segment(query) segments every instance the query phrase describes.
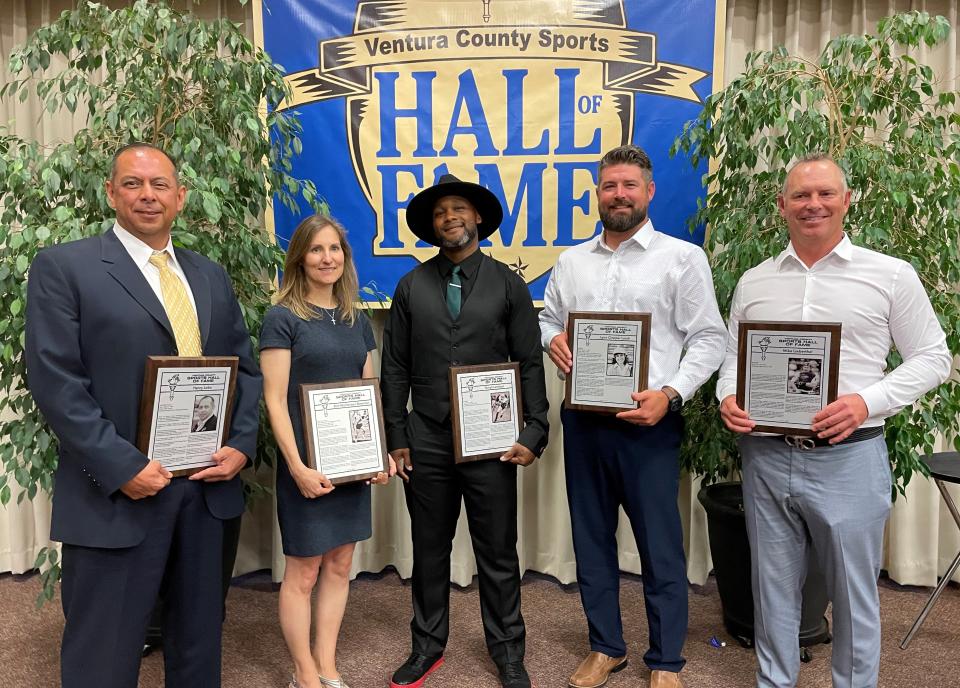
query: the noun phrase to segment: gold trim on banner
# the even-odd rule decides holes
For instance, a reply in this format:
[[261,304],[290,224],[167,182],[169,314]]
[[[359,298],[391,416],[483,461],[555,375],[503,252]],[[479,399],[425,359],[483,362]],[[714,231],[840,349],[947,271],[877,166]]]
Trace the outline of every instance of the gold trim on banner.
[[324,100],[371,93],[371,70],[378,66],[443,61],[462,61],[466,59],[463,50],[470,49],[470,60],[526,59],[591,61],[605,63],[605,88],[662,95],[699,103],[701,99],[692,86],[709,73],[690,66],[656,62],[656,35],[629,29],[573,26],[521,27],[509,30],[505,27],[464,26],[448,28],[416,28],[403,31],[372,31],[320,41],[318,67],[290,74],[286,78],[293,97],[282,101],[279,110]]
[[[726,0],[716,0],[714,31],[714,61],[711,94],[719,92],[725,88],[725,73],[726,21]],[[712,175],[718,168],[719,161],[712,156],[708,162],[708,174]],[[704,232],[704,239],[703,246],[707,245],[712,229],[711,225],[706,225]],[[707,195],[716,190],[712,187],[707,189]]]

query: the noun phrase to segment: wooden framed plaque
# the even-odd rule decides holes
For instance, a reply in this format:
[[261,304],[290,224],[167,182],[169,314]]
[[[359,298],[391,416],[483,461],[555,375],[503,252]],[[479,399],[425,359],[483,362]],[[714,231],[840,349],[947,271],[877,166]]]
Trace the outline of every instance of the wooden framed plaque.
[[573,357],[572,371],[565,378],[565,406],[570,409],[608,413],[616,413],[637,408],[637,402],[630,397],[632,393],[646,390],[648,381],[651,315],[646,313],[569,312],[567,327],[568,345]]
[[841,323],[818,322],[741,321],[739,325],[738,342],[737,404],[748,413],[756,424],[755,431],[792,435],[812,436],[812,418],[817,412],[837,398],[841,329]]
[[451,415],[453,426],[455,461],[459,463],[500,457],[513,446],[524,426],[519,364],[514,362],[453,367],[449,369]]
[[146,363],[138,426],[137,446],[149,459],[158,461],[176,477],[192,474],[216,464],[211,458],[229,435],[229,425],[232,414],[239,358],[235,356],[211,357],[148,356]]
[[388,464],[379,381],[376,377],[327,383],[305,384],[300,385],[302,415],[307,452],[304,459],[309,467],[320,472],[335,485],[369,480],[379,473],[388,471]]

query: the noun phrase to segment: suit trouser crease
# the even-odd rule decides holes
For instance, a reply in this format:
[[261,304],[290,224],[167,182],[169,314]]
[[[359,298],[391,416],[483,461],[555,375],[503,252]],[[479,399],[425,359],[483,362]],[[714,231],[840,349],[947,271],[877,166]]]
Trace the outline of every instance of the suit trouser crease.
[[525,648],[525,628],[520,609],[520,572],[516,547],[517,527],[516,465],[493,460],[455,464],[452,454],[414,449],[410,452],[414,468],[406,488],[407,503],[412,523],[414,561],[412,587],[414,615],[411,624],[414,651],[428,655],[444,652],[449,632],[450,556],[462,499],[465,506],[478,572],[481,612],[486,642],[491,656],[498,664],[523,659]]
[[755,635],[758,664],[757,684],[763,688],[792,688],[796,683],[800,667],[798,646],[801,612],[801,591],[806,575],[806,563],[810,546],[825,576],[827,591],[833,610],[832,676],[834,688],[867,688],[877,685],[880,651],[880,614],[877,581],[880,570],[884,527],[891,507],[891,478],[884,437],[807,451],[791,448],[778,438],[746,437],[740,440],[743,468],[744,506],[752,555],[752,574],[755,608]]
[[188,688],[204,688],[220,686],[222,601],[220,592],[222,523],[207,511],[201,484],[178,478],[154,497],[158,511],[144,540],[133,548],[109,549],[64,545],[62,594],[65,624],[61,656],[61,681],[63,688],[137,688],[142,649],[151,612],[159,594],[164,600],[164,658],[167,685]]
[[563,409],[565,471],[579,587],[588,624],[591,649],[617,658],[626,654],[619,597],[620,573],[616,535],[620,505],[628,515],[640,557],[650,645],[643,658],[650,668],[678,672],[683,666],[682,648],[686,637],[688,608],[686,568],[681,524],[677,501],[679,486],[679,446],[683,424],[679,414],[669,414],[656,426],[644,429],[610,417]]

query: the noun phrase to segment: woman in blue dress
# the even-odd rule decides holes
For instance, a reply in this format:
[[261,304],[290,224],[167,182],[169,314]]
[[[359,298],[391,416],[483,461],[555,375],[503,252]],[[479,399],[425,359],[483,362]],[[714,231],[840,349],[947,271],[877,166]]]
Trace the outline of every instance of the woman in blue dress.
[[[301,222],[290,241],[285,262],[283,282],[275,304],[265,315],[260,342],[265,399],[269,418],[283,460],[277,462],[277,507],[286,566],[279,597],[279,616],[282,633],[295,664],[294,677],[287,688],[348,688],[336,668],[336,643],[348,596],[350,571],[356,542],[371,537],[370,485],[361,482],[334,487],[324,475],[308,467],[299,396],[299,384],[374,377],[371,351],[377,348],[368,318],[357,309],[358,277],[344,229],[330,217],[315,215]],[[311,649],[310,639],[311,614],[317,633]],[[370,482],[385,483],[389,476],[382,472]],[[317,586],[315,609],[311,610],[311,591]],[[395,471],[390,459],[390,476]]]

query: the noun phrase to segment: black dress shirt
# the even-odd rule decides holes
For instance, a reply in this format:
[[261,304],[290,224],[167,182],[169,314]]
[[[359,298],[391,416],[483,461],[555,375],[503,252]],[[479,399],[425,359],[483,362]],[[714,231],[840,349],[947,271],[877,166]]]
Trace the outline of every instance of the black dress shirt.
[[[479,249],[458,264],[460,268],[461,290],[461,303],[466,302],[476,281],[476,274],[483,256]],[[441,276],[442,284],[441,292],[445,299],[446,291],[451,279],[453,269],[456,264],[441,252],[436,256],[436,264]]]
[[449,430],[450,407],[448,370],[451,366],[468,365],[513,361],[519,364],[525,426],[517,441],[538,456],[546,445],[548,431],[546,394],[538,323],[527,285],[508,266],[483,254],[478,250],[461,262],[462,304],[460,315],[454,320],[446,306],[445,291],[454,264],[442,252],[405,275],[396,289],[384,334],[381,381],[388,450],[409,447],[407,401],[411,394],[415,413]]

